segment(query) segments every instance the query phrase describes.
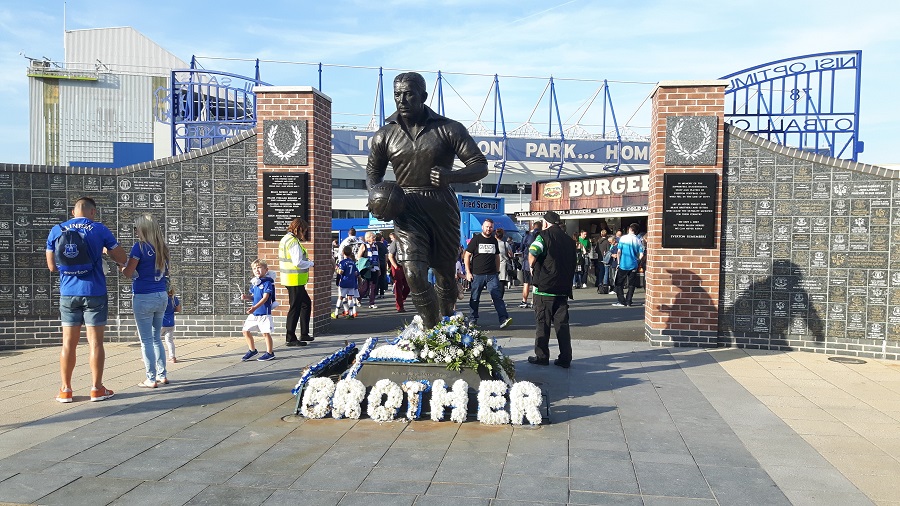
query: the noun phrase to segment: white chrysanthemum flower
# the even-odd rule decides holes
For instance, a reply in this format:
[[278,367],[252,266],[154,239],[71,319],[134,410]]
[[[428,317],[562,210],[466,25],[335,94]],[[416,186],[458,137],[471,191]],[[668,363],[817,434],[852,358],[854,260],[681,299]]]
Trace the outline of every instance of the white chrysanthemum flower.
[[416,356],[414,352],[405,350],[398,346],[392,345],[385,345],[375,348],[371,353],[369,359],[380,360],[389,360],[393,359],[406,360],[415,360]]
[[452,357],[449,355],[448,355],[444,358],[444,362],[447,363],[453,362],[452,361]]
[[429,350],[427,354],[428,358],[430,358],[434,359],[437,355],[434,350]]

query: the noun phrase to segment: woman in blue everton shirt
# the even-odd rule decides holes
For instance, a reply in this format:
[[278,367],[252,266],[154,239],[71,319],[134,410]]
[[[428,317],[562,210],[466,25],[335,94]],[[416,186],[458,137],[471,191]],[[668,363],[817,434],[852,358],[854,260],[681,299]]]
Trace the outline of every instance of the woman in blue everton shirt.
[[123,275],[133,278],[133,311],[141,343],[142,354],[146,372],[146,379],[137,385],[144,388],[156,388],[158,383],[167,384],[166,357],[161,338],[162,323],[168,300],[167,287],[169,252],[161,228],[152,215],[146,214],[135,219],[135,230],[138,241],[132,247],[128,261],[122,269]]

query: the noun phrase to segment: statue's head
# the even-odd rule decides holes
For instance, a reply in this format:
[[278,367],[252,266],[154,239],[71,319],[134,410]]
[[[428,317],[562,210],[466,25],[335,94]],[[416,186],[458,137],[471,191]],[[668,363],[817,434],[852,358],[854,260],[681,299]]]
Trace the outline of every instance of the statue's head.
[[426,84],[424,79],[419,73],[412,72],[398,74],[394,80],[394,98],[399,115],[404,118],[416,118],[420,116],[424,113],[425,101],[428,95],[426,91]]

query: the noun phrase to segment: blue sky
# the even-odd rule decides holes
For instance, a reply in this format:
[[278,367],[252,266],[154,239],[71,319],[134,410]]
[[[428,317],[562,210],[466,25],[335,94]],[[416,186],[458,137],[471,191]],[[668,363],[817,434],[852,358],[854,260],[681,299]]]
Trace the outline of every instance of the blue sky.
[[[602,120],[602,100],[590,101],[604,79],[608,80],[618,122],[646,135],[650,105],[645,100],[658,80],[710,80],[763,63],[804,54],[859,49],[863,51],[860,137],[866,146],[859,161],[877,164],[900,164],[900,148],[895,140],[900,124],[896,90],[900,63],[900,4],[895,0],[819,1],[641,1],[573,0],[569,1],[395,0],[219,2],[71,0],[66,3],[65,28],[76,29],[131,26],[187,62],[196,54],[205,68],[251,75],[253,63],[229,59],[253,59],[423,71],[431,92],[437,70],[449,73],[444,88],[447,115],[468,123],[479,118],[493,128],[493,97],[488,98],[493,74],[501,74],[500,86],[507,129],[512,130],[528,120],[540,131],[546,131],[550,109],[545,91],[550,75],[555,77],[561,118],[566,127],[578,122],[599,133]],[[63,60],[63,1],[35,2],[0,0],[0,91],[7,104],[6,120],[0,124],[0,162],[28,164],[28,83],[25,56]],[[373,111],[378,70],[326,66],[322,90],[332,98],[335,123],[364,125]],[[262,79],[277,85],[318,85],[315,66],[284,63],[262,63]],[[397,71],[385,70],[387,83]]]

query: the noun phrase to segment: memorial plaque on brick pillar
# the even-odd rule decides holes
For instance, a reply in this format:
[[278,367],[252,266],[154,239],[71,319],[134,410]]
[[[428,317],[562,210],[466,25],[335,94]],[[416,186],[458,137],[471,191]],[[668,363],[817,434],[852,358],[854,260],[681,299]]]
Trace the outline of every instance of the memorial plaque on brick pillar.
[[[331,99],[313,88],[306,86],[278,87],[254,87],[257,98],[257,204],[258,256],[268,261],[271,269],[278,270],[278,242],[286,232],[286,225],[295,217],[305,218],[310,225],[307,241],[301,242],[316,265],[308,271],[310,275],[306,288],[312,301],[311,334],[316,335],[327,330],[330,320],[332,270],[331,245],[332,190],[331,185]],[[276,297],[282,304],[273,312],[277,315],[285,315],[289,306],[287,292],[276,278]],[[285,329],[281,328],[274,333],[283,335]]]
[[[722,196],[725,81],[660,82],[653,95],[650,153],[650,182],[647,241],[645,327],[648,339],[655,345],[712,347],[718,345],[718,310],[719,302]],[[769,326],[769,321],[755,317],[754,307],[748,305],[741,321],[745,326]],[[740,272],[735,272],[728,280],[743,279]],[[740,236],[742,229],[731,229],[728,234]]]

